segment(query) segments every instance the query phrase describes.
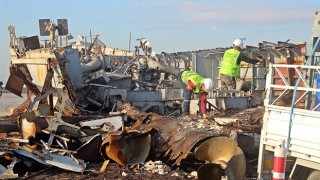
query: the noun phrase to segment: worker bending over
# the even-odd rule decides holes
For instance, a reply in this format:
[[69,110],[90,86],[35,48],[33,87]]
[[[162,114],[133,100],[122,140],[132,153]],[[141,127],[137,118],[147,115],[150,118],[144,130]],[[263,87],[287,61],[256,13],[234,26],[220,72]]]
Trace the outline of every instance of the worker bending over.
[[206,105],[207,101],[207,95],[209,91],[213,88],[213,80],[210,78],[204,78],[195,72],[186,70],[180,73],[179,72],[178,78],[180,85],[184,92],[184,99],[182,109],[183,114],[185,115],[189,115],[190,103],[192,93],[193,93],[197,94],[200,101],[199,109],[200,115],[201,113],[203,117],[207,123],[211,123],[207,115]]

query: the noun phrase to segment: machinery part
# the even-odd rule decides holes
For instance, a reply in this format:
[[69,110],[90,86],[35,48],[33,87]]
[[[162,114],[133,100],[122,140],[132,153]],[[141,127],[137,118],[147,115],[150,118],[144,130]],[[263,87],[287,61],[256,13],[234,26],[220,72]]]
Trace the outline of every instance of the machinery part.
[[141,163],[145,161],[149,154],[151,147],[151,136],[150,132],[142,133],[138,133],[137,131],[133,131],[125,134],[116,135],[107,135],[106,139],[103,141],[102,146],[103,148],[105,144],[105,152],[108,157],[118,163],[124,167],[128,164],[130,164]]
[[197,175],[199,180],[221,180],[222,175],[221,168],[219,165],[211,163],[207,163],[203,165],[198,169]]
[[74,154],[75,157],[83,160],[88,161],[98,162],[102,161],[102,157],[100,153],[99,152],[100,147],[102,142],[102,138],[101,134],[97,134],[94,136],[85,143],[80,147],[76,150],[76,154]]
[[52,132],[56,132],[56,131],[58,127],[59,126],[61,125],[68,126],[77,130],[78,130],[82,129],[78,126],[68,123],[64,122],[61,118],[53,117],[47,117],[46,119],[47,121],[49,126],[47,128],[48,131]]
[[63,125],[68,126],[75,129],[79,130],[80,128],[81,127],[68,123],[64,122],[61,118],[64,110],[65,110],[66,104],[69,99],[69,97],[66,91],[67,90],[64,90],[61,95],[61,106],[59,107],[59,111],[57,115],[58,116],[50,116],[46,117],[48,124],[47,130],[51,132],[55,132],[57,129],[59,125]]
[[50,105],[48,104],[39,104],[38,107],[39,113],[43,116],[47,116],[51,114],[52,114]]
[[246,168],[246,163],[244,155],[241,149],[237,145],[236,141],[230,138],[226,137],[216,137],[208,140],[201,144],[195,153],[195,156],[198,160],[207,161],[214,165],[207,165],[203,167],[199,168],[198,173],[199,180],[203,180],[199,178],[202,177],[205,179],[208,178],[208,174],[213,176],[209,178],[217,178],[218,174],[215,165],[219,165],[221,170],[225,170],[228,178],[233,179],[243,179],[245,174]]
[[[23,139],[29,139],[31,137],[35,138],[37,129],[35,122],[36,119],[35,112],[33,111],[29,112],[25,112],[21,114],[21,130]],[[28,144],[24,145],[24,147],[30,150],[35,150],[37,147],[37,145],[31,145]]]
[[167,73],[172,74],[177,76],[180,71],[179,69],[175,68],[165,65],[161,64],[161,63],[154,60],[150,58],[148,58],[147,61],[148,68],[153,69],[159,70]]
[[70,100],[67,91],[66,93],[66,89],[65,88],[61,94],[61,105],[60,105],[58,114],[55,116],[48,116],[45,118],[48,124],[48,127],[45,129],[50,132],[50,136],[47,145],[50,146],[51,146],[55,135],[54,133],[58,128],[58,126],[62,125],[70,127],[80,131],[78,132],[83,134],[83,132],[79,130],[82,129],[78,126],[68,123],[64,122],[61,117],[62,117],[63,112],[65,109],[67,101]]
[[155,133],[156,138],[153,138],[152,150],[155,154],[156,158],[161,156],[170,159],[174,165],[180,166],[182,161],[188,157],[191,153],[193,156],[192,150],[199,142],[211,137],[222,136],[227,136],[225,134],[228,130],[223,132],[217,131],[199,131],[192,128],[184,128],[184,123],[182,119],[178,119],[174,117],[170,117],[160,116],[159,114],[142,112],[137,108],[132,106],[128,103],[124,103],[118,107],[118,111],[125,114],[129,117],[133,119],[137,120],[133,126],[132,124],[132,129],[143,131],[150,131],[151,128],[157,131],[156,135]]
[[14,132],[18,131],[18,123],[16,122],[12,122],[0,121],[0,128],[1,126],[0,131],[0,133],[7,133]]
[[[24,139],[28,139],[30,136],[35,137],[36,133],[36,126],[35,122],[36,116],[34,111],[29,111],[31,112],[25,112],[21,114],[21,122],[22,136]],[[32,110],[33,107],[35,103],[43,99],[49,95],[57,91],[53,88],[50,88],[45,94],[35,97],[33,102],[29,104],[28,109],[28,110]],[[39,106],[39,110],[40,114],[45,115],[45,116],[51,113],[50,106],[46,104],[40,104]]]
[[236,142],[230,138],[226,137],[215,137],[217,138],[212,138],[206,141],[199,146],[195,153],[195,157],[199,160],[205,161],[209,161],[212,163],[216,164],[220,164],[222,169],[226,169],[227,165],[227,162],[232,158],[235,153],[237,146]]
[[48,89],[43,95],[36,96],[33,100],[33,102],[29,104],[28,109],[31,110],[32,110],[34,105],[35,105],[35,103],[43,99],[52,94],[57,92],[57,90],[53,88]]
[[101,69],[102,65],[102,64],[101,60],[97,57],[93,57],[93,58],[90,62],[86,64],[82,64],[81,67],[82,73],[85,74],[86,74],[92,71],[96,71],[100,69]]
[[234,155],[228,163],[227,163],[228,165],[225,171],[228,178],[228,179],[237,180],[243,180],[244,175],[245,177],[246,167],[246,160],[243,151],[242,152],[241,148],[237,147],[236,151]]

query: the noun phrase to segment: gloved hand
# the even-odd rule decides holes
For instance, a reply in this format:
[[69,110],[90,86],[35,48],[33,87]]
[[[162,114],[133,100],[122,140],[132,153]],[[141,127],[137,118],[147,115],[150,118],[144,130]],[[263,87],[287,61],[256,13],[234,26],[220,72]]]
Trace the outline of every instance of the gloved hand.
[[211,124],[211,120],[209,118],[206,114],[203,114],[203,118],[207,124]]

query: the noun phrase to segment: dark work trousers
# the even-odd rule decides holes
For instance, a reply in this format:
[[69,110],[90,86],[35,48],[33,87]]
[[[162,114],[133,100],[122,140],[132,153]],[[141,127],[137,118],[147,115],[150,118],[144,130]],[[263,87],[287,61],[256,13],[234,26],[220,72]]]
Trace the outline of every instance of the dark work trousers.
[[221,90],[235,90],[236,88],[236,81],[235,77],[227,76],[229,75],[220,74]]
[[187,85],[186,84],[182,82],[181,76],[182,72],[181,71],[178,75],[178,81],[180,86],[183,90],[184,94],[183,93],[184,98],[182,106],[182,113],[185,115],[189,115],[190,107],[190,103],[191,99],[192,91],[190,91],[187,89]]
[[204,114],[202,114],[201,101],[201,97],[199,97],[198,105],[199,109],[199,115],[203,116],[202,115]]

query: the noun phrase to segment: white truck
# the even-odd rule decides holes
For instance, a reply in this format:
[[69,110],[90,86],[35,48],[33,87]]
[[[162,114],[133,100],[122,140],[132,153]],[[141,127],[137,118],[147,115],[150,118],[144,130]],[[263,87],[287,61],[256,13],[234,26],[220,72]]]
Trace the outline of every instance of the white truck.
[[[270,64],[266,79],[266,95],[264,103],[265,107],[265,111],[263,119],[263,125],[261,133],[258,163],[258,179],[266,180],[279,175],[279,173],[272,171],[273,165],[273,157],[276,153],[275,152],[281,141],[286,143],[281,145],[287,150],[285,173],[280,173],[285,176],[278,179],[316,180],[320,179],[320,85],[320,66],[316,66],[320,61],[320,11],[314,13],[312,33],[312,50],[306,62],[291,64]],[[318,76],[317,81],[317,86],[314,85],[315,80],[314,76]]]
[[[308,101],[308,95],[315,94],[313,92],[320,92],[320,89],[314,88],[310,86],[310,74],[309,72],[320,72],[320,66],[296,65],[270,64],[266,80],[267,82],[265,104],[265,113],[263,119],[263,127],[261,132],[260,147],[259,151],[258,168],[259,179],[270,179],[272,175],[272,158],[276,148],[279,144],[279,140],[285,140],[285,147],[287,150],[287,164],[285,178],[304,180],[313,180],[320,179],[320,113],[318,110],[320,105],[311,105],[310,109],[305,106]],[[294,72],[295,82],[290,82],[287,72]],[[294,109],[291,104],[294,101]],[[293,85],[298,81],[298,85]]]

